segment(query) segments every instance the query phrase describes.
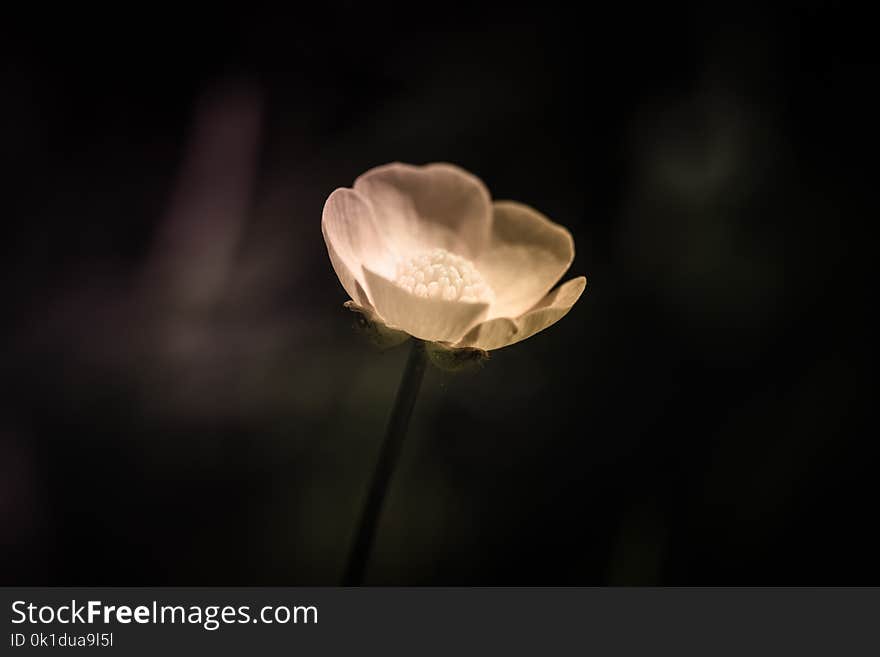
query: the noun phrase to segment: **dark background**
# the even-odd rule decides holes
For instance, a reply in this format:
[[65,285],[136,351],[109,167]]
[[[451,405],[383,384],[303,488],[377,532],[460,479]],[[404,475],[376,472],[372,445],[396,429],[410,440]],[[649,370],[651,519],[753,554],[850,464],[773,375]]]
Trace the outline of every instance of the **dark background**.
[[0,122],[4,264],[0,470],[0,584],[336,584],[407,351],[376,352],[358,338],[319,230],[324,198],[372,166],[391,161],[457,163],[481,177],[495,196],[529,203],[572,231],[578,251],[570,276],[586,274],[590,287],[565,320],[527,341],[495,353],[482,371],[457,376],[429,371],[387,504],[367,581],[374,584],[878,584],[875,438],[868,422],[872,244],[860,229],[871,221],[868,138],[877,118],[860,98],[874,83],[864,18],[816,2],[785,10],[726,4],[680,8],[619,5],[615,10],[559,6],[323,3],[270,9],[248,5],[223,14],[97,13],[5,20],[0,28]]

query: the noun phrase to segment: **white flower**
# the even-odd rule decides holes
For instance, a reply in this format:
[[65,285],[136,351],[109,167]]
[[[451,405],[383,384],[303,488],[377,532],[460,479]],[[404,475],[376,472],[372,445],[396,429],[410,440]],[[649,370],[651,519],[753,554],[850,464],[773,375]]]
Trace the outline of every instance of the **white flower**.
[[552,290],[574,259],[574,243],[570,232],[528,206],[510,201],[492,201],[486,187],[477,177],[453,165],[441,163],[418,166],[394,163],[372,169],[356,179],[353,188],[337,188],[324,203],[322,230],[333,267],[346,292],[371,319],[415,337],[455,348],[470,347],[488,351],[504,347],[534,335],[562,318],[582,294],[587,282],[584,277],[574,278]]

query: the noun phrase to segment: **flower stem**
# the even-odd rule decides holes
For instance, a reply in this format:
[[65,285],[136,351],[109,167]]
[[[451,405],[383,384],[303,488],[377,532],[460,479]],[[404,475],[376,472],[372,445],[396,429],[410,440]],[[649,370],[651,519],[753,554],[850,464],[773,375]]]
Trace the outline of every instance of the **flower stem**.
[[387,429],[363,509],[360,521],[343,578],[343,586],[353,586],[361,584],[371,552],[380,516],[391,478],[397,463],[426,367],[427,357],[425,342],[412,337],[412,346],[389,421]]

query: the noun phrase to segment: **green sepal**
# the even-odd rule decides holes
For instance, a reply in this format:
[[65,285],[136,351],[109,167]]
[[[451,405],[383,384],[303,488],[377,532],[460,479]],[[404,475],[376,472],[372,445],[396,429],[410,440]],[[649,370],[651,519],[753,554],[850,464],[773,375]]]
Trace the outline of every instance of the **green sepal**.
[[488,352],[484,350],[470,347],[458,348],[453,348],[441,343],[429,342],[427,346],[427,352],[430,362],[439,369],[448,372],[461,372],[477,370],[483,367],[490,357]]
[[410,337],[407,333],[387,326],[372,309],[365,308],[350,300],[344,303],[344,307],[356,314],[355,326],[364,337],[372,344],[382,350],[393,348],[407,341]]

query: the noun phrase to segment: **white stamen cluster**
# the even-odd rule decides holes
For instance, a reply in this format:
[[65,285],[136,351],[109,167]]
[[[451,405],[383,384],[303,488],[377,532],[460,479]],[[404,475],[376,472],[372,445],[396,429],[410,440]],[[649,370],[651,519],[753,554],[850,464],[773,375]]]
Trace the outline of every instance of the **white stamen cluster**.
[[470,261],[440,248],[418,255],[398,264],[395,282],[398,286],[419,297],[476,303],[480,302],[485,303],[491,302],[494,296],[493,292]]

